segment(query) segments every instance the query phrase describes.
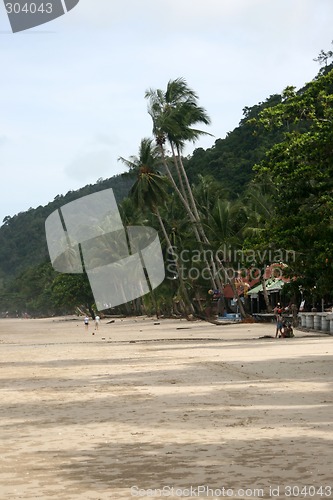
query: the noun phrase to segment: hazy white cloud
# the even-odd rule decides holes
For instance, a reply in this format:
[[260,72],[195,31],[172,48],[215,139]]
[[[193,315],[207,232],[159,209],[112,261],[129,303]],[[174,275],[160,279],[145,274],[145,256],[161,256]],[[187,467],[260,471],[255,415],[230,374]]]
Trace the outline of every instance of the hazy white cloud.
[[100,133],[96,135],[92,141],[92,144],[105,146],[112,147],[116,147],[118,142],[119,144],[119,138],[109,135],[105,133]]
[[104,150],[89,151],[80,154],[67,165],[64,170],[65,174],[72,178],[82,181],[82,186],[89,181],[95,181],[99,178],[104,176],[109,177],[112,175],[112,170],[111,166],[114,162],[114,158],[109,150],[103,149]]

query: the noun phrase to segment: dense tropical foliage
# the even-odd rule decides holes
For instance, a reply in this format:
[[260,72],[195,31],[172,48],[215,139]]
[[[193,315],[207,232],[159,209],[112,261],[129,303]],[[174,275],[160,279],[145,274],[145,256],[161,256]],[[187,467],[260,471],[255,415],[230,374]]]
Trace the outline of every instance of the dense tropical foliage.
[[[49,262],[44,232],[44,221],[51,212],[72,200],[108,187],[114,188],[124,225],[150,225],[159,231],[166,267],[166,279],[158,288],[142,298],[117,308],[117,312],[130,313],[204,315],[211,302],[208,290],[222,289],[228,284],[234,296],[238,297],[237,281],[253,267],[263,276],[266,266],[278,260],[284,261],[284,273],[293,278],[284,291],[294,300],[299,300],[300,292],[313,303],[322,299],[327,303],[332,302],[333,256],[333,65],[329,63],[332,53],[322,51],[317,60],[324,65],[315,79],[298,91],[293,87],[286,88],[281,95],[274,95],[258,105],[244,108],[244,115],[238,127],[205,151],[201,148],[195,150],[192,156],[185,158],[182,154],[187,141],[194,142],[207,132],[210,121],[207,111],[199,105],[198,96],[183,78],[169,81],[165,89],[148,89],[145,94],[152,123],[152,137],[142,139],[137,156],[119,159],[128,169],[128,173],[58,197],[45,207],[40,207],[4,220],[0,232],[0,311],[10,314],[60,314],[82,309],[94,313],[93,298],[86,275],[67,275],[56,273]],[[244,316],[243,302],[238,299],[238,306]]]

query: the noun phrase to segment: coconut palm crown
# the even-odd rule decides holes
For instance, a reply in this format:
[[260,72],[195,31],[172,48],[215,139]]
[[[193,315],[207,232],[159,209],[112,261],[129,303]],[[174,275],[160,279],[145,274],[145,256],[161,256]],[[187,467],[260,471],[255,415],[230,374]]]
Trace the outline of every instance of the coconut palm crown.
[[186,141],[190,141],[195,142],[201,135],[212,135],[204,131],[192,127],[196,124],[201,123],[206,125],[210,125],[210,119],[205,109],[198,105],[198,95],[188,86],[184,77],[169,81],[165,92],[159,89],[150,89],[146,91],[145,98],[149,100],[148,111],[152,118],[153,124],[153,133],[156,139],[158,145],[163,145],[167,140],[181,151]]

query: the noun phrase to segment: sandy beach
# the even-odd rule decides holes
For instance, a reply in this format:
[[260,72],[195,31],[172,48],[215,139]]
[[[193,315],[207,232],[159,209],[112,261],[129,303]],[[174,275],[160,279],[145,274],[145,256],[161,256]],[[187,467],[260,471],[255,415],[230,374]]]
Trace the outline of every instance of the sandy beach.
[[1,439],[0,499],[80,500],[148,498],[235,498],[239,499],[280,498],[333,498],[333,336],[295,331],[295,339],[274,339],[275,324],[241,324],[217,326],[208,323],[146,318],[117,319],[112,323],[102,320],[99,330],[95,332],[92,321],[86,331],[82,318],[55,318],[51,319],[0,319]]

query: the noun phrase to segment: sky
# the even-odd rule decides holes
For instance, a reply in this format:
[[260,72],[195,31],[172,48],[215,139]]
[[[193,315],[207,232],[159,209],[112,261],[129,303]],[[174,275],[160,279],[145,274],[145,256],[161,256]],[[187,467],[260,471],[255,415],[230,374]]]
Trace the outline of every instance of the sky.
[[81,0],[76,7],[62,17],[36,28],[12,34],[4,5],[0,1],[0,170],[1,176],[0,225],[4,218],[48,203],[57,196],[125,171],[124,165],[116,160],[120,156],[127,158],[137,153],[142,138],[151,136],[152,126],[144,94],[148,88],[165,88],[169,80],[181,77],[199,94],[199,102],[211,116],[212,124],[206,130],[211,134],[188,146],[185,153],[190,154],[198,147],[208,148],[238,125],[244,107],[254,105],[290,85],[299,88],[314,77],[320,68],[314,60],[321,50],[330,50],[333,37],[333,1],[327,0]]

